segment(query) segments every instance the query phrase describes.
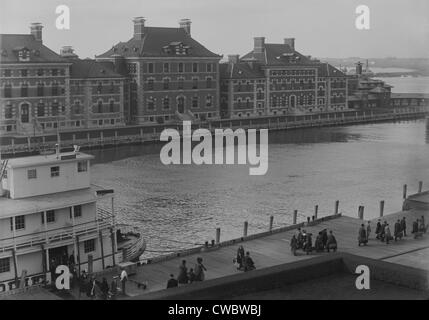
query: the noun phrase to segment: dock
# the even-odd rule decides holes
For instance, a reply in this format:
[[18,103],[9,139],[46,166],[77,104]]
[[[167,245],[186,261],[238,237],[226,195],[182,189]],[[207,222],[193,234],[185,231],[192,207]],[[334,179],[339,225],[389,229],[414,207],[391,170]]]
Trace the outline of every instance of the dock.
[[[312,258],[331,254],[326,252],[306,255],[302,250],[297,251],[298,255],[294,257],[290,250],[290,240],[300,225],[303,229],[313,234],[313,243],[318,232],[324,229],[332,230],[338,242],[338,252],[341,252],[417,268],[427,271],[429,277],[429,233],[415,240],[411,233],[412,222],[421,216],[425,217],[426,225],[429,220],[429,210],[418,206],[404,211],[400,211],[380,217],[382,222],[388,221],[393,236],[394,223],[399,219],[406,218],[407,226],[407,237],[397,241],[392,241],[388,244],[375,239],[375,229],[378,218],[371,220],[372,230],[368,245],[359,247],[357,239],[360,224],[368,222],[359,218],[349,217],[339,214],[275,230],[268,231],[262,234],[249,236],[245,238],[221,242],[213,247],[201,248],[190,251],[153,259],[150,263],[137,266],[137,273],[129,277],[131,281],[127,283],[127,297],[135,297],[165,289],[171,273],[177,276],[182,259],[187,261],[188,270],[194,267],[197,257],[203,257],[203,263],[206,267],[205,280],[216,279],[231,275],[243,273],[234,267],[233,263],[238,245],[243,245],[245,250],[249,252],[255,263],[257,269],[261,269]],[[429,192],[425,191],[408,197],[404,203],[415,198],[429,206]],[[108,279],[117,276],[117,272],[106,272],[102,275]],[[147,283],[147,289],[138,288],[138,283]],[[123,296],[118,299],[128,298]]]

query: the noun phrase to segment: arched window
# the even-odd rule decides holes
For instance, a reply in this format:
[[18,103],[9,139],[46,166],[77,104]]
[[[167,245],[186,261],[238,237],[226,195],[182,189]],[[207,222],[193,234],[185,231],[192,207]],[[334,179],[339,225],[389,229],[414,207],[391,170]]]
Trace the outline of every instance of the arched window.
[[7,98],[13,97],[12,96],[12,85],[9,83],[8,83],[4,85],[4,97]]
[[109,102],[109,112],[111,113],[115,112],[115,101],[112,99],[110,99]]
[[45,115],[45,104],[43,102],[39,102],[37,106],[37,116],[40,117],[44,117]]
[[103,113],[103,104],[102,100],[98,100],[97,105],[97,113]]
[[28,83],[22,83],[21,88],[21,97],[27,97],[28,95]]
[[295,95],[291,95],[289,98],[289,103],[290,107],[295,108],[296,106],[296,97]]
[[44,86],[43,82],[38,82],[37,87],[37,96],[44,96]]

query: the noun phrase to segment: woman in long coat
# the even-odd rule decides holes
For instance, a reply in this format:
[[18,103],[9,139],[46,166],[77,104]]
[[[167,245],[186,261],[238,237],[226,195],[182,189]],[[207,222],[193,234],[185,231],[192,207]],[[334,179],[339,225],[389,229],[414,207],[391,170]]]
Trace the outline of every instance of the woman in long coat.
[[362,224],[360,230],[359,228],[358,242],[358,246],[360,246],[362,244],[366,245],[367,241],[367,237],[365,228],[364,224]]
[[240,245],[237,251],[236,262],[237,260],[238,265],[238,269],[242,269],[243,267],[244,260],[245,254],[244,249],[242,245]]
[[182,264],[179,267],[179,272],[178,277],[177,279],[179,284],[187,284],[189,279],[188,278],[188,274],[186,264],[186,260],[182,260]]

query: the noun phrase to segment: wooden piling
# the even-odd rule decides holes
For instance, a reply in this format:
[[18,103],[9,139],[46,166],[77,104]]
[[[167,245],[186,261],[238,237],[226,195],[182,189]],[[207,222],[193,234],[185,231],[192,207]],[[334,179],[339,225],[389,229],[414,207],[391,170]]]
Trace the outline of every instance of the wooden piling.
[[359,219],[363,220],[364,218],[364,206],[359,206],[358,213],[358,215]]
[[339,201],[338,199],[335,203],[335,209],[334,214],[337,215],[339,210]]
[[245,221],[244,224],[243,233],[243,237],[247,237],[248,231],[248,221]]
[[380,217],[383,217],[384,211],[384,205],[385,201],[383,200],[381,200],[380,203]]
[[407,195],[407,184],[404,184],[403,189],[403,199],[406,199]]
[[422,193],[423,185],[423,181],[419,181],[419,184],[418,193]]
[[272,216],[270,216],[270,217],[269,231],[271,232],[273,228],[273,221],[274,217]]
[[294,210],[293,215],[293,225],[297,224],[297,218],[298,210]]
[[319,218],[318,217],[318,205],[315,205],[314,214],[315,219]]
[[216,244],[219,244],[220,242],[220,238],[221,230],[222,229],[218,228],[216,230]]

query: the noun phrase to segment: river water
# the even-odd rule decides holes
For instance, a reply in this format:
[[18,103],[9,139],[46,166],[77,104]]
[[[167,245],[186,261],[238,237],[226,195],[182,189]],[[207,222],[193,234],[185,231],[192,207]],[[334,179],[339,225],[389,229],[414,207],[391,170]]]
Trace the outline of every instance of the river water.
[[269,169],[265,176],[249,176],[248,165],[182,165],[166,166],[161,163],[159,157],[160,145],[128,146],[90,152],[96,156],[92,169],[93,182],[104,187],[116,189],[116,212],[119,219],[141,227],[148,242],[148,256],[190,247],[215,239],[215,229],[220,226],[223,240],[242,236],[243,221],[249,221],[249,234],[268,229],[270,215],[274,215],[274,226],[283,226],[291,223],[293,210],[298,209],[300,222],[313,214],[315,204],[319,205],[319,216],[333,214],[335,200],[340,200],[340,212],[357,218],[358,205],[365,205],[365,218],[378,217],[379,200],[385,200],[385,213],[401,210],[403,184],[408,184],[410,193],[417,191],[419,179],[424,181],[429,188],[429,123],[425,120],[371,124],[342,127],[303,129],[269,133]]

